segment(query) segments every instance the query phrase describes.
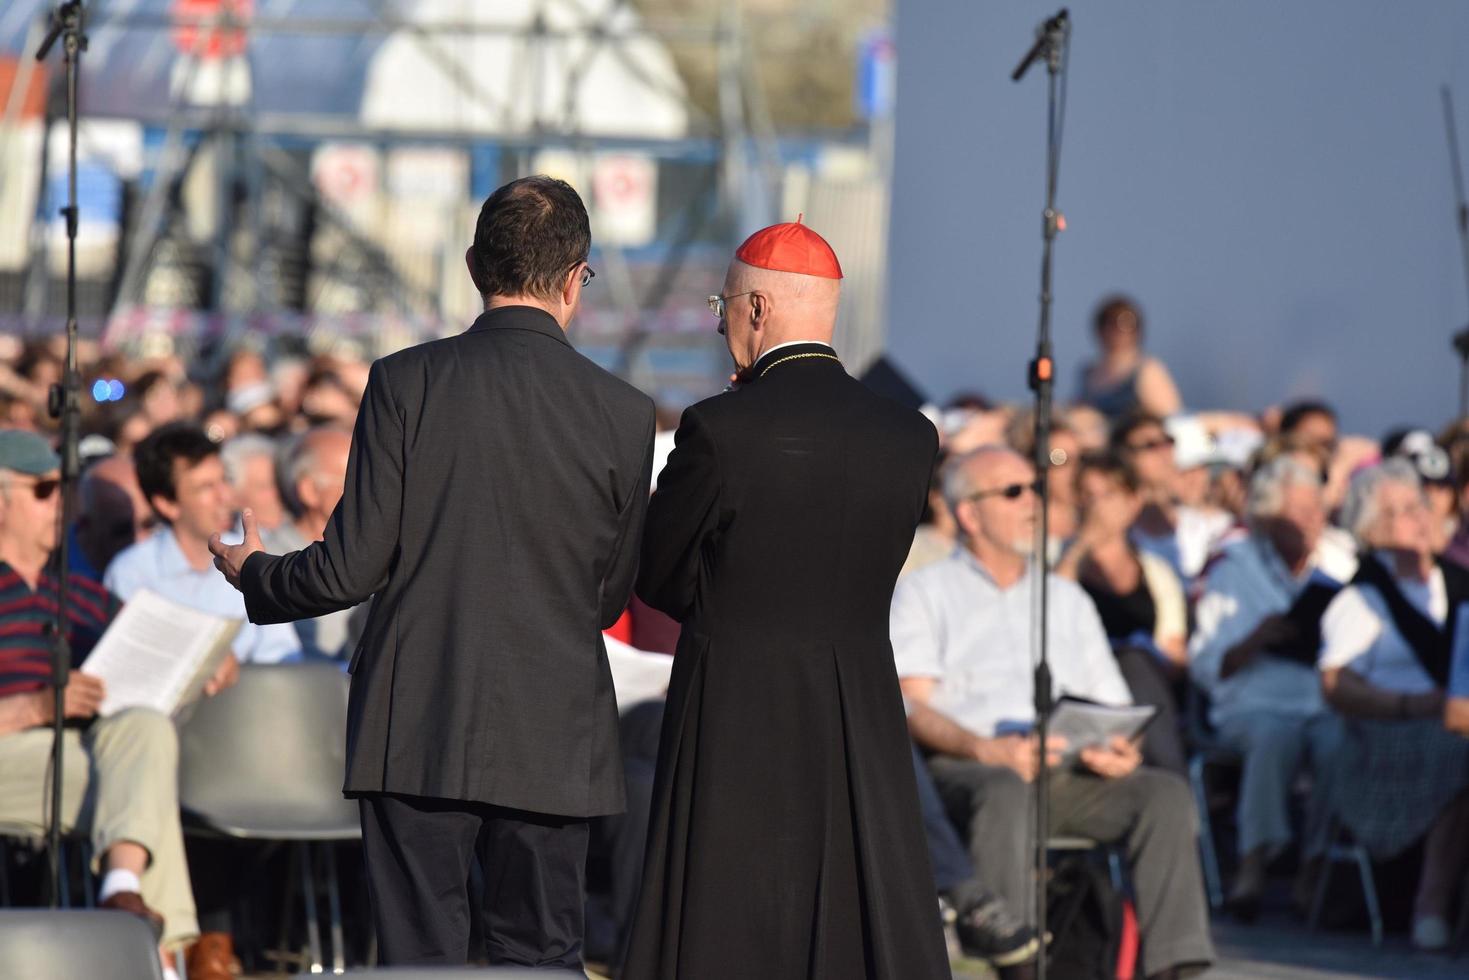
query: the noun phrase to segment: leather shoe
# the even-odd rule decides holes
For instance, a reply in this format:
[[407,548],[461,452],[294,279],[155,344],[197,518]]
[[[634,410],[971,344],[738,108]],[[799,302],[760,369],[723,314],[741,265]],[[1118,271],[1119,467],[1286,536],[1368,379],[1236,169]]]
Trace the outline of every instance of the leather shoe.
[[140,917],[148,924],[154,935],[155,942],[161,941],[164,927],[164,920],[161,915],[147,906],[138,892],[122,891],[113,894],[99,904],[99,908],[124,912]]
[[207,932],[201,934],[194,944],[189,947],[186,956],[186,969],[189,980],[232,980],[242,975],[242,967],[234,953],[231,935],[225,932]]

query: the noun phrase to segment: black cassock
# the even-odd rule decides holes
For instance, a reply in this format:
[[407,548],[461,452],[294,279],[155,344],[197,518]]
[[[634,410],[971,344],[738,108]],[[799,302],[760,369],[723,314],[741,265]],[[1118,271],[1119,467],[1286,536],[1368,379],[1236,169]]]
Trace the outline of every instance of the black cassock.
[[923,508],[937,446],[935,428],[918,414],[873,394],[849,376],[825,345],[804,344],[771,351],[755,366],[750,384],[688,408],[650,507],[638,581],[639,595],[683,623],[662,732],[644,879],[623,976],[631,980],[733,978],[872,978],[918,980],[950,976],[918,806],[910,748],[889,639],[889,611],[893,588]]

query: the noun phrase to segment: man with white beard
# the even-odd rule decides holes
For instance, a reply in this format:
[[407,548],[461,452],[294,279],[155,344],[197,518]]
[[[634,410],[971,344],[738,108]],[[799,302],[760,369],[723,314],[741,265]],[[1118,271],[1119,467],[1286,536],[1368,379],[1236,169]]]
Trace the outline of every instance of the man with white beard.
[[[903,693],[909,701],[933,709],[910,714],[912,736],[930,755],[930,768],[949,813],[966,830],[975,872],[1016,914],[1027,916],[1034,907],[1030,855],[1032,786],[1038,767],[1031,655],[1031,562],[1036,514],[1035,474],[1030,462],[1007,448],[987,447],[949,461],[944,470],[944,494],[961,530],[962,545],[950,556],[899,581],[891,612],[891,638]],[[1062,765],[1063,744],[1049,745],[1050,833],[1120,844],[1128,861],[1136,894],[1145,977],[1172,976],[1209,964],[1214,957],[1199,866],[1194,852],[1195,820],[1187,784],[1168,772],[1142,767],[1138,745],[1118,738],[1111,744],[1081,750],[1074,763]],[[1054,692],[1120,706],[1131,700],[1093,603],[1075,582],[1050,577],[1049,650]]]

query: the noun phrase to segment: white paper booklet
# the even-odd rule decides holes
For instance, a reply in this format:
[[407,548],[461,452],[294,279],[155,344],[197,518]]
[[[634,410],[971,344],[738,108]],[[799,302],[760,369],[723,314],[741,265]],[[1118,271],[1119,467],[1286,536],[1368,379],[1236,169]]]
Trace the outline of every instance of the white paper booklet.
[[1071,757],[1085,748],[1106,744],[1115,736],[1131,739],[1137,737],[1152,719],[1157,709],[1153,706],[1114,706],[1095,704],[1063,697],[1053,706],[1047,733],[1066,739],[1067,744],[1066,757]]
[[106,694],[99,713],[103,718],[130,707],[147,707],[169,715],[196,698],[227,652],[244,621],[188,608],[144,589],[126,603],[79,669],[103,680]]

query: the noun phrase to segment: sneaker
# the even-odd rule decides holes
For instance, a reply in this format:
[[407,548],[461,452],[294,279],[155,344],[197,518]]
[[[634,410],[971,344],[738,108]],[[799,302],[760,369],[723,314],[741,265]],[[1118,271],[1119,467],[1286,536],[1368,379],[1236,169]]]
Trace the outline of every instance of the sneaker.
[[1005,967],[1029,961],[1038,953],[1039,945],[1035,930],[1019,921],[998,898],[987,898],[970,907],[959,915],[956,926],[961,947],[967,955],[985,960],[997,967]]
[[1439,916],[1425,916],[1414,920],[1412,931],[1412,945],[1420,951],[1436,952],[1447,949],[1451,939],[1449,927],[1445,919]]

